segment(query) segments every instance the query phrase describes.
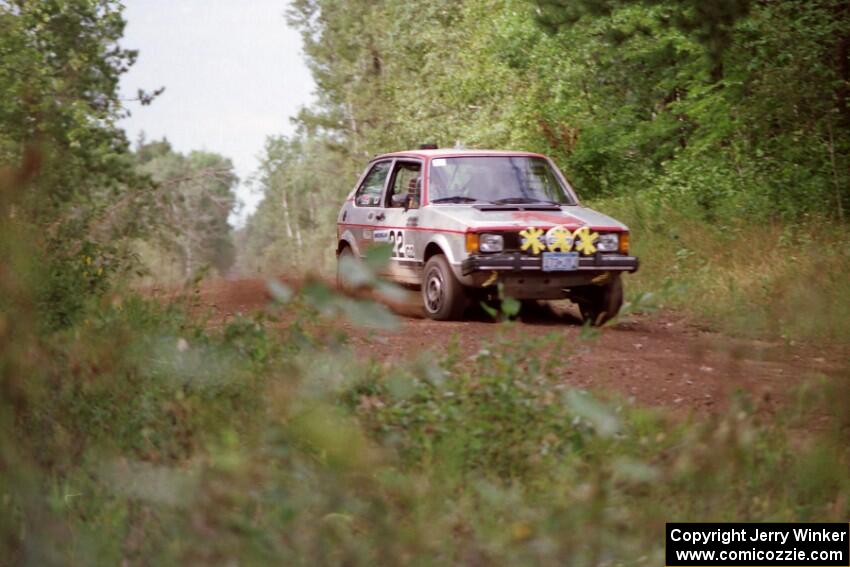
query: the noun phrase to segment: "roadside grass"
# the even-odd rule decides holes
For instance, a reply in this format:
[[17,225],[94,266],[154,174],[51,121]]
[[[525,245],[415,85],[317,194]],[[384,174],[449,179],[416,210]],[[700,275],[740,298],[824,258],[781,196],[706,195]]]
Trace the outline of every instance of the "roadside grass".
[[722,221],[709,222],[689,206],[655,203],[648,199],[617,198],[598,203],[598,207],[628,224],[632,232],[633,252],[641,258],[641,271],[627,279],[627,292],[631,298],[640,293],[653,293],[656,305],[671,307],[712,328],[740,336],[846,343],[850,338],[850,238],[845,227],[823,218],[806,216],[796,223],[753,222],[728,216]]
[[[395,365],[359,360],[344,347],[344,338],[330,325],[309,325],[346,316],[361,324],[374,318],[373,304],[342,297],[319,285],[292,295],[279,284],[270,286],[286,325],[269,315],[236,318],[211,331],[179,304],[166,307],[133,295],[114,295],[89,305],[79,325],[50,335],[36,333],[22,286],[2,319],[4,386],[2,390],[0,556],[9,564],[209,564],[374,565],[661,564],[665,521],[845,521],[850,507],[848,420],[833,385],[813,384],[784,415],[768,418],[744,395],[721,414],[683,420],[564,386],[560,377],[571,347],[556,333],[541,343],[501,332],[471,358],[451,349],[441,360],[426,355]],[[828,415],[830,426],[811,431],[804,424]]]

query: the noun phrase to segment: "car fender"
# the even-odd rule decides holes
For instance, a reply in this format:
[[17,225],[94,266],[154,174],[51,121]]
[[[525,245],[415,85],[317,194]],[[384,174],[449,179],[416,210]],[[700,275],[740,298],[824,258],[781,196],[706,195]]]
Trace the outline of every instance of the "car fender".
[[347,245],[351,248],[354,255],[358,257],[361,256],[359,248],[357,247],[356,240],[350,228],[345,228],[339,238],[337,249],[337,255],[342,249],[343,245]]
[[431,235],[426,245],[423,249],[422,261],[425,262],[425,250],[432,245],[437,245],[446,257],[452,270],[457,278],[465,283],[466,278],[463,277],[461,263],[466,258],[465,243],[465,237],[461,234],[455,234],[437,233]]

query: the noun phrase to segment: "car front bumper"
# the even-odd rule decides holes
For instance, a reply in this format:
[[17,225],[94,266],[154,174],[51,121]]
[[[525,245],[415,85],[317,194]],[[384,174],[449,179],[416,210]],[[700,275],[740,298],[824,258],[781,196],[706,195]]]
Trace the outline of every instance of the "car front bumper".
[[579,265],[577,270],[565,272],[542,272],[542,258],[516,252],[505,253],[472,255],[461,262],[461,271],[463,276],[469,276],[480,272],[539,273],[543,274],[560,275],[596,272],[636,272],[639,267],[639,261],[637,257],[612,254],[597,254],[579,258]]

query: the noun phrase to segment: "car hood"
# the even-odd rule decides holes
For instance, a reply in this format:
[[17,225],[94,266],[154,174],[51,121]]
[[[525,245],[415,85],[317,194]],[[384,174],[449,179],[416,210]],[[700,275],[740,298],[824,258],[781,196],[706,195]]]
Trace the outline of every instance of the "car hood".
[[613,218],[583,206],[563,206],[559,209],[525,210],[515,207],[501,209],[485,208],[481,209],[472,206],[459,205],[435,206],[432,210],[439,215],[472,229],[520,229],[530,227],[550,227],[561,224],[572,231],[585,225],[595,230],[605,230],[620,231],[627,230],[626,226]]

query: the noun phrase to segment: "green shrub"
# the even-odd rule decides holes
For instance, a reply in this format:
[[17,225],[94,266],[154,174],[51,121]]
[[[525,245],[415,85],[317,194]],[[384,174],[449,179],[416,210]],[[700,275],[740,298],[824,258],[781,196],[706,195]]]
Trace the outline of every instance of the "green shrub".
[[[114,293],[84,305],[78,322],[59,332],[43,333],[27,295],[32,291],[0,272],[0,287],[11,300],[0,318],[0,366],[4,383],[0,395],[0,555],[10,563],[48,565],[223,563],[317,565],[573,564],[662,562],[664,521],[843,521],[850,506],[846,408],[829,406],[841,393],[813,383],[787,418],[769,418],[746,396],[731,403],[728,411],[705,417],[677,418],[566,387],[559,378],[573,348],[559,333],[542,340],[517,340],[510,325],[471,359],[452,348],[444,358],[389,364],[355,358],[331,322],[342,314],[355,320],[375,310],[314,283],[292,298],[281,286],[272,286],[280,314],[236,318],[221,326],[209,326],[180,301],[168,307],[137,296]],[[813,418],[832,414],[834,429],[810,431]]]
[[686,199],[671,198],[666,201],[624,198],[606,200],[595,205],[626,222],[632,231],[632,251],[641,258],[640,272],[628,278],[626,289],[630,294],[653,293],[658,303],[687,313],[694,319],[717,329],[744,336],[842,342],[850,335],[850,280],[843,276],[850,268],[850,238],[842,225],[823,217],[806,214],[795,223],[757,222],[729,215],[710,221]]

